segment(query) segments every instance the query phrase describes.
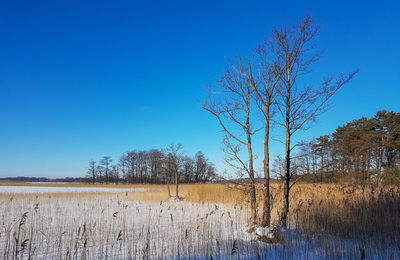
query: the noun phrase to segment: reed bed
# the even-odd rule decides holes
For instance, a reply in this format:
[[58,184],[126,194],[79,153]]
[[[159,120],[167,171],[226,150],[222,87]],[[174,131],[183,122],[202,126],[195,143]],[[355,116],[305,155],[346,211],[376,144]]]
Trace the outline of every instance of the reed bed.
[[[367,259],[400,259],[400,189],[396,187],[369,187],[329,184],[315,184],[299,183],[294,186],[291,195],[290,226],[289,230],[281,230],[284,238],[283,242],[278,244],[267,244],[259,242],[254,234],[248,234],[246,227],[248,219],[247,198],[245,193],[233,185],[223,184],[185,184],[180,186],[180,191],[183,201],[170,202],[165,185],[97,185],[79,184],[74,187],[102,187],[115,188],[115,192],[38,194],[0,194],[0,259],[194,259],[258,259],[359,259],[363,257]],[[282,183],[273,183],[271,188],[273,207],[273,222],[277,223],[282,202]],[[134,192],[123,192],[120,188],[145,188]]]
[[[36,198],[22,197],[12,197],[1,201],[0,250],[2,259],[145,259],[159,259],[175,257],[222,255],[231,255],[233,249],[235,254],[245,257],[251,255],[254,250],[259,251],[261,244],[253,239],[243,228],[247,220],[247,211],[240,207],[211,204],[200,205],[189,203],[160,202],[156,203],[119,200],[125,195],[117,194],[113,196],[65,197],[40,196]],[[242,243],[245,238],[246,246]],[[250,250],[248,241],[252,245]]]
[[368,242],[379,242],[385,245],[392,245],[400,250],[400,187],[387,186],[385,187],[376,187],[374,186],[366,187],[344,186],[334,185],[327,186],[321,185],[310,185],[302,187],[305,189],[314,189],[311,191],[303,191],[314,195],[309,197],[300,196],[295,202],[292,207],[291,222],[295,224],[297,228],[308,234],[327,234],[344,239],[356,239]]

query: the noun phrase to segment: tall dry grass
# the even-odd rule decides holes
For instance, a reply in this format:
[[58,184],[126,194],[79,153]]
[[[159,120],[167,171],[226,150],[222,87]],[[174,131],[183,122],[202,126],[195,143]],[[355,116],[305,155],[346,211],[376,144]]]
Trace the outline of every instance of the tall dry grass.
[[[400,186],[358,186],[342,184],[298,183],[291,189],[290,219],[291,227],[313,236],[332,236],[342,239],[355,239],[363,241],[381,242],[385,244],[391,244],[400,250]],[[200,184],[196,185],[182,185],[182,193],[186,200],[195,203],[220,203],[232,205],[248,206],[249,202],[244,190],[233,185],[221,184]],[[283,205],[283,184],[275,181],[271,184],[272,208],[272,221],[278,223],[280,211]],[[259,195],[257,199],[259,203],[259,211],[262,207],[261,203],[263,198]],[[262,186],[257,185],[257,194],[261,194]]]
[[[378,240],[400,246],[400,187],[390,186],[370,187],[333,184],[305,183],[297,183],[291,191],[290,225],[296,229],[313,236],[327,235],[345,239]],[[186,202],[205,204],[221,204],[245,207],[249,205],[245,191],[240,187],[230,184],[181,184],[180,189],[180,194]],[[166,185],[102,185],[80,184],[51,184],[51,186],[71,187],[94,187],[135,188],[146,188],[146,191],[104,194],[106,193],[85,193],[84,197],[108,196],[120,201],[163,202],[169,201]],[[279,212],[283,205],[283,192],[282,183],[274,181],[271,185],[272,207],[272,221],[277,223],[279,219]],[[53,198],[82,196],[82,194],[51,194]],[[258,196],[258,200],[260,211],[262,198]],[[261,194],[261,185],[257,185],[258,194]],[[9,195],[0,195],[0,197],[9,198]],[[30,197],[33,195],[13,195]],[[51,196],[45,194],[36,196]]]
[[[167,259],[194,258],[198,257],[207,258],[211,255],[215,258],[223,258],[230,257],[248,259],[262,249],[264,245],[254,240],[244,243],[242,239],[250,235],[242,228],[245,224],[248,217],[247,211],[241,207],[220,205],[208,203],[204,204],[173,202],[148,202],[138,201],[138,197],[134,197],[134,192],[122,192],[118,193],[43,194],[35,196],[17,195],[1,198],[0,203],[0,259]],[[156,199],[149,195],[148,200]],[[154,193],[149,189],[148,194]]]
[[336,185],[326,185],[316,184],[314,185],[304,185],[297,187],[302,189],[297,191],[297,198],[292,205],[291,223],[295,223],[297,228],[310,235],[327,234],[344,239],[356,239],[366,241],[378,241],[387,244],[392,244],[400,248],[400,187],[387,186],[385,187],[360,187]]

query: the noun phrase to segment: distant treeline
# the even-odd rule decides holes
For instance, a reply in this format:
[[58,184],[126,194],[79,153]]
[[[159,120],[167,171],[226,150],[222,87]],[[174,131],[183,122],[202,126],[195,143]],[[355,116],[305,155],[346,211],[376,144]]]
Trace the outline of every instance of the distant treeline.
[[71,177],[61,178],[54,178],[38,177],[26,177],[20,176],[18,177],[12,177],[0,178],[0,181],[15,182],[60,182],[67,183],[78,182],[82,182],[86,179],[84,178],[75,178]]
[[186,183],[207,182],[213,180],[215,173],[215,167],[208,160],[202,152],[198,152],[192,157],[185,155],[181,152],[182,145],[172,145],[165,149],[161,150],[157,149],[137,151],[136,150],[127,152],[120,157],[114,164],[110,156],[105,156],[97,162],[90,160],[87,175],[87,181],[94,183],[149,183],[156,184],[173,183],[177,176],[179,183]]
[[[302,146],[301,153],[299,157],[295,160],[295,169],[298,175],[307,176],[312,179],[326,181],[355,181],[369,181],[387,183],[400,183],[400,113],[383,111],[379,111],[371,118],[363,118],[350,122],[343,126],[338,127],[334,133],[317,138],[313,141]],[[274,165],[279,165],[279,158]]]

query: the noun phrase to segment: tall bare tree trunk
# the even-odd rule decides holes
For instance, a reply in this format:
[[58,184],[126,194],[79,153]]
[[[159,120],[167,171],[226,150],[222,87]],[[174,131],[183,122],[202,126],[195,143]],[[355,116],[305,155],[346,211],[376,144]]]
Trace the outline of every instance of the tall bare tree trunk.
[[[255,223],[256,225],[257,213],[256,193],[255,184],[254,174],[253,157],[250,127],[250,108],[248,107],[246,114],[246,124],[247,130],[246,128],[247,142],[247,146],[249,157],[249,175],[251,183],[250,188],[250,199],[251,215],[251,219],[254,225]],[[250,97],[250,92],[249,95]]]
[[290,115],[291,109],[291,73],[288,69],[287,78],[287,90],[285,104],[286,102],[285,129],[285,171],[284,182],[285,180],[284,187],[284,203],[281,218],[281,224],[283,227],[287,227],[287,223],[289,211],[290,201],[289,202],[290,196],[290,181],[292,176],[290,170],[291,160],[290,156],[291,148],[291,136],[290,127],[291,119]]
[[[269,127],[270,129],[269,122],[269,118],[267,118],[265,124],[264,146],[264,158],[263,162],[264,174],[264,184],[263,191],[264,195],[263,208],[262,219],[260,225],[266,227],[264,226],[269,226],[271,221],[271,213],[270,192],[270,184],[269,163]],[[269,115],[269,108],[266,107],[265,111],[266,115]]]
[[284,187],[284,202],[283,209],[281,217],[281,224],[283,227],[287,227],[287,222],[289,210],[290,200],[289,202],[290,196],[289,198],[290,192],[290,182],[291,178],[290,167],[290,159],[291,161],[290,154],[291,149],[290,146],[290,133],[289,124],[287,124],[286,131],[285,153],[285,180]]

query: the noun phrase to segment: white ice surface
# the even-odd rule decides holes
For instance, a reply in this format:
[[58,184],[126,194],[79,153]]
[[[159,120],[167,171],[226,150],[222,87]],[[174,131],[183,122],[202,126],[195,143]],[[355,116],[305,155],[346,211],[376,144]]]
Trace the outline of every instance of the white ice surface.
[[0,186],[0,194],[33,194],[56,193],[75,193],[98,192],[129,192],[144,191],[147,189],[139,188],[112,188],[90,187],[50,187],[28,186]]

